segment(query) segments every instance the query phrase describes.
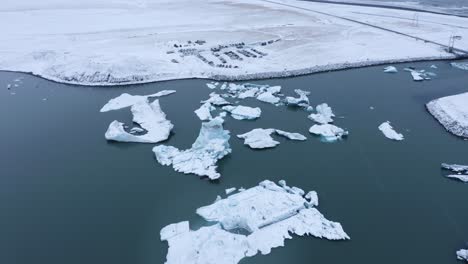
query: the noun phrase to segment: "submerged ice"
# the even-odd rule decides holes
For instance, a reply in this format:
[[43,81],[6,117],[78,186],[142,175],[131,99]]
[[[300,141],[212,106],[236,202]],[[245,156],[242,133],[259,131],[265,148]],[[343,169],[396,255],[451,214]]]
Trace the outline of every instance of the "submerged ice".
[[[270,253],[273,248],[284,246],[284,240],[292,238],[291,233],[299,236],[310,235],[331,240],[345,240],[350,238],[343,229],[340,223],[328,221],[315,207],[318,203],[315,191],[306,194],[302,189],[295,187],[290,187],[283,181],[278,185],[270,181],[263,181],[257,186],[231,195],[224,199],[218,200],[212,204],[197,209],[197,213],[209,222],[215,222],[216,224],[203,227],[197,230],[190,230],[188,221],[168,225],[161,230],[161,240],[168,241],[169,247],[166,264],[235,264],[245,257],[250,257],[260,253],[265,255]],[[249,234],[245,235],[231,232],[240,229],[244,230]]]
[[264,129],[258,128],[250,131],[246,133],[236,136],[239,138],[244,139],[244,144],[248,145],[250,148],[257,149],[271,148],[276,146],[280,143],[272,138],[272,134],[276,134],[287,138],[293,140],[299,140],[301,141],[306,140],[306,137],[298,133],[291,133],[276,129]]
[[224,120],[220,117],[216,117],[208,122],[203,123],[198,137],[197,138],[190,149],[184,150],[180,150],[172,146],[161,145],[153,148],[153,151],[158,162],[163,165],[172,165],[174,169],[179,172],[195,174],[201,176],[206,176],[212,179],[218,179],[221,175],[216,171],[217,167],[217,161],[232,152],[228,141],[230,137],[229,131],[223,129],[223,124]]

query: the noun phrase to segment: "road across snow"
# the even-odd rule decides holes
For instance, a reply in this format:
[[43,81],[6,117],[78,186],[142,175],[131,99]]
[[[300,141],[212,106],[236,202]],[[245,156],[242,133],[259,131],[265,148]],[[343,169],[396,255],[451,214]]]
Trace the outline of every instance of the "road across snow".
[[447,43],[451,34],[462,35],[464,39],[456,43],[456,47],[468,46],[468,18],[425,13],[419,13],[417,25],[413,20],[415,12],[400,10],[318,3],[290,0],[267,1],[257,0],[220,1],[216,0],[193,1],[185,0],[144,0],[138,1],[86,0],[78,2],[70,0],[47,0],[43,1],[19,0],[0,5],[0,23],[9,26],[0,28],[0,70],[29,72],[54,81],[87,85],[105,85],[128,84],[186,78],[205,78],[235,80],[296,75],[328,70],[393,62],[429,59],[442,59],[453,58],[453,54],[447,53],[440,44]]

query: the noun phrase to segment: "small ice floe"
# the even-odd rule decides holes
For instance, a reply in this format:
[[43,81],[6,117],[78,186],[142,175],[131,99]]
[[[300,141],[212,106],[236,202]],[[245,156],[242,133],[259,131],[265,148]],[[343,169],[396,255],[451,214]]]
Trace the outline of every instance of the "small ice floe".
[[213,92],[214,93],[210,93],[210,97],[208,100],[202,101],[200,102],[203,103],[209,103],[214,106],[219,106],[230,105],[231,103],[227,101],[222,97],[218,94]]
[[350,133],[349,132],[331,124],[317,124],[312,126],[309,130],[310,133],[321,136],[322,140],[326,142],[333,142],[343,138],[343,137],[348,135]]
[[212,106],[211,103],[207,102],[203,104],[198,109],[194,111],[198,118],[203,121],[207,121],[212,119],[211,111],[215,110],[215,107]]
[[447,178],[456,179],[466,183],[468,183],[468,175],[465,175],[458,174],[454,175],[446,175]]
[[309,100],[308,96],[310,93],[311,92],[301,90],[299,89],[295,89],[294,92],[300,96],[298,98],[292,97],[286,97],[285,100],[286,104],[289,105],[305,107],[308,107],[309,105]]
[[468,262],[468,249],[461,249],[456,252],[457,258],[459,260],[464,260]]
[[308,118],[320,124],[325,124],[333,122],[333,117],[335,117],[335,116],[331,108],[326,103],[322,103],[324,104],[317,105],[316,110],[317,113],[313,113],[308,116]]
[[166,115],[161,108],[158,99],[149,104],[146,98],[144,101],[139,101],[132,105],[131,110],[133,117],[133,122],[138,124],[148,132],[142,135],[134,135],[125,131],[124,124],[116,120],[111,123],[105,134],[105,138],[112,141],[146,143],[157,143],[168,139],[171,131],[174,126],[170,121],[166,119]]
[[281,100],[278,96],[281,90],[281,86],[274,86],[254,84],[249,83],[241,84],[230,83],[226,88],[229,94],[228,95],[234,98],[242,99],[249,98],[255,98],[260,101],[277,105]]
[[430,68],[435,69],[439,68],[435,65],[431,65]]
[[463,165],[453,164],[442,163],[442,165],[441,165],[443,169],[451,171],[456,173],[458,174],[454,174],[446,175],[447,178],[455,179],[459,180],[463,182],[468,182],[468,167],[467,165]]
[[100,112],[107,112],[112,110],[116,110],[124,108],[129,107],[139,102],[145,102],[150,98],[160,97],[164,96],[169,95],[176,92],[175,90],[164,90],[154,94],[141,96],[142,95],[131,95],[127,93],[124,93],[117,97],[109,100],[109,102],[101,108]]
[[456,135],[461,137],[468,138],[468,93],[464,93],[456,95],[440,98],[429,102],[426,106],[429,112],[450,132]]
[[239,120],[251,120],[259,118],[261,114],[261,109],[257,107],[254,108],[240,105],[236,106],[226,106],[222,107],[222,110],[224,110],[230,113],[233,118]]
[[390,124],[389,120],[385,122],[383,122],[378,128],[384,135],[386,137],[389,139],[393,140],[400,141],[404,139],[404,136],[401,134],[396,132]]
[[226,195],[228,195],[236,191],[236,189],[234,186],[233,188],[229,188],[225,190]]
[[248,146],[253,149],[257,149],[272,148],[276,146],[280,143],[272,138],[271,134],[275,133],[280,136],[282,136],[292,140],[299,140],[301,141],[306,140],[306,137],[298,133],[294,133],[286,132],[281,130],[273,129],[264,129],[259,128],[251,130],[250,132],[236,136],[239,138],[244,139],[244,144]]
[[161,145],[153,148],[153,151],[158,162],[163,165],[172,165],[174,170],[188,174],[189,173],[195,174],[201,176],[206,176],[212,179],[216,179],[221,176],[216,170],[217,166],[216,164],[219,159],[221,159],[232,151],[228,142],[230,137],[229,131],[223,129],[223,124],[224,120],[220,117],[216,117],[209,121],[209,122],[203,122],[199,135],[190,149],[184,150],[180,150],[172,146]]
[[416,70],[412,68],[406,68],[403,70],[410,72],[411,75],[414,81],[420,81],[429,80],[431,79],[430,76],[436,76],[436,74],[431,72],[427,72],[424,70]]
[[452,61],[451,66],[459,69],[468,71],[468,62],[465,63],[461,62],[453,62]]
[[[291,234],[300,236],[309,235],[328,240],[346,240],[350,238],[344,231],[340,223],[328,220],[314,207],[316,203],[313,198],[304,197],[304,191],[297,187],[281,186],[269,181],[263,181],[257,186],[229,196],[210,205],[197,209],[197,213],[209,222],[216,222],[216,225],[206,226],[196,230],[190,230],[188,221],[172,224],[163,228],[160,233],[161,241],[168,241],[169,248],[168,250],[166,264],[194,264],[198,263],[213,264],[237,264],[244,258],[253,256],[259,253],[265,255],[270,253],[272,249],[284,246],[285,239],[292,239]],[[239,234],[234,230],[244,230],[247,234]]]
[[272,104],[276,104],[280,102],[280,98],[275,96],[270,92],[265,92],[263,93],[262,93],[257,96],[257,100],[268,103]]
[[210,89],[216,89],[219,84],[218,82],[209,82],[211,83],[207,83],[206,86]]
[[386,67],[385,67],[383,71],[385,72],[383,73],[397,73],[398,71],[396,67],[392,66],[388,66]]

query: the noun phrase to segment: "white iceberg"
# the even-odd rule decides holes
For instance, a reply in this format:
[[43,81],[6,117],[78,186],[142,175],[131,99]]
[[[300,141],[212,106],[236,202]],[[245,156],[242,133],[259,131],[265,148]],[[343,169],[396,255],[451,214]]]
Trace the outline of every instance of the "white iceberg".
[[458,136],[468,138],[468,93],[464,93],[456,95],[440,98],[429,102],[426,106],[429,112],[450,132]]
[[[197,209],[197,213],[208,221],[218,223],[194,231],[190,230],[188,221],[182,222],[165,226],[161,231],[161,240],[167,240],[169,245],[166,264],[237,264],[242,258],[254,256],[259,252],[264,255],[270,253],[273,248],[284,246],[285,239],[292,239],[291,234],[302,236],[307,235],[334,240],[345,240],[350,238],[343,229],[340,223],[329,221],[314,207],[317,201],[303,196],[305,192],[299,188],[287,186],[284,181],[280,186],[270,181],[263,181],[257,186],[232,195],[225,199],[218,200],[213,204]],[[237,234],[229,231],[240,229],[248,231],[249,235]]]
[[200,102],[203,103],[210,103],[211,105],[218,106],[230,105],[231,103],[227,101],[218,94],[213,92],[214,93],[210,93],[210,97],[208,100],[202,101]]
[[468,175],[454,174],[450,175],[446,175],[447,178],[456,179],[463,182],[468,183]]
[[387,73],[397,73],[398,71],[396,67],[392,66],[388,66],[384,68],[384,72]]
[[441,165],[443,169],[449,170],[458,173],[463,173],[468,174],[468,165],[464,165],[452,164],[442,163]]
[[244,144],[249,146],[250,148],[257,149],[271,148],[276,146],[280,143],[272,138],[272,134],[274,133],[292,140],[299,140],[301,141],[306,140],[306,137],[298,133],[294,133],[286,132],[281,130],[273,129],[264,129],[258,128],[250,131],[246,133],[236,136],[239,138],[244,139]]
[[349,132],[344,130],[343,129],[338,127],[331,124],[317,124],[312,126],[309,130],[310,133],[321,136],[324,141],[327,142],[333,142],[340,139],[345,136],[346,136],[350,133]]
[[168,139],[170,133],[174,126],[170,121],[166,119],[166,115],[161,108],[158,99],[149,104],[146,98],[144,101],[139,101],[132,105],[131,109],[133,116],[133,122],[139,124],[141,128],[142,128],[148,132],[142,135],[134,135],[125,131],[124,124],[116,120],[111,123],[105,134],[105,138],[108,140],[124,142],[153,143],[157,143]]
[[257,100],[268,103],[272,104],[276,104],[280,102],[280,98],[275,96],[270,92],[265,92],[263,93],[262,93],[257,96]]
[[451,65],[452,66],[459,69],[468,71],[468,63],[456,62],[452,62]]
[[209,82],[211,83],[207,83],[206,86],[210,89],[216,89],[219,83],[217,82]]
[[324,104],[317,105],[316,110],[317,113],[313,113],[308,116],[308,118],[320,124],[325,124],[333,122],[333,117],[335,117],[335,116],[331,108],[326,103],[322,103]]
[[285,100],[286,104],[290,105],[303,106],[307,106],[309,105],[309,101],[308,94],[309,96],[310,92],[298,89],[293,90],[300,96],[298,98],[290,97],[286,97]]
[[236,191],[237,190],[234,186],[233,188],[229,188],[225,190],[225,193],[228,195]]
[[101,108],[100,112],[106,112],[114,110],[116,110],[124,108],[129,107],[139,102],[144,102],[151,98],[166,96],[176,92],[175,90],[164,90],[157,93],[149,95],[131,95],[127,93],[124,93],[117,97],[109,100],[107,104],[106,104]]
[[261,114],[261,109],[257,107],[254,108],[240,105],[236,106],[226,106],[222,107],[222,109],[230,113],[233,118],[239,120],[251,120],[259,118]]
[[215,107],[212,106],[211,103],[207,102],[203,104],[198,109],[194,111],[198,118],[203,121],[207,121],[212,119],[211,111],[215,110]]
[[184,150],[180,150],[171,146],[162,145],[154,147],[153,151],[158,162],[163,165],[172,165],[174,170],[188,174],[191,173],[201,176],[206,176],[212,179],[218,179],[221,175],[216,171],[217,167],[217,161],[221,159],[232,151],[228,142],[230,137],[229,131],[223,129],[223,124],[224,120],[220,117],[215,117],[211,121],[202,123],[202,126],[199,135],[190,149]]
[[393,140],[400,141],[404,139],[404,136],[401,134],[396,132],[390,124],[390,123],[391,122],[387,121],[385,122],[384,122],[378,127],[379,129],[384,135],[386,137]]
[[412,71],[410,72],[414,81],[423,81],[425,79],[420,72]]
[[468,250],[466,249],[461,249],[456,252],[457,258],[459,260],[464,260],[468,262]]

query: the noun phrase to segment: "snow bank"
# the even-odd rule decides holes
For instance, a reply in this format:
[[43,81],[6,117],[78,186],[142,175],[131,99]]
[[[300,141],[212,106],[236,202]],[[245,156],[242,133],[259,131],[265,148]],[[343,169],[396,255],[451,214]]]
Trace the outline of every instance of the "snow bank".
[[174,170],[188,174],[189,173],[195,174],[201,176],[206,176],[213,180],[219,178],[221,175],[216,171],[217,167],[217,161],[232,152],[229,143],[229,131],[223,129],[223,124],[224,120],[220,117],[216,117],[210,121],[203,123],[198,137],[197,138],[190,149],[184,150],[180,150],[171,146],[162,145],[154,147],[153,151],[158,162],[163,165],[172,165]]
[[389,120],[385,122],[378,126],[379,129],[384,135],[386,137],[389,139],[393,140],[400,141],[404,139],[404,136],[401,134],[396,132],[390,124]]
[[464,93],[456,95],[440,98],[429,102],[426,106],[429,112],[450,132],[458,136],[468,138],[468,93]]
[[124,93],[117,97],[109,100],[109,102],[102,107],[100,111],[101,112],[107,112],[109,111],[116,110],[124,108],[129,107],[139,102],[146,101],[150,98],[152,98],[164,96],[169,95],[176,92],[175,90],[164,90],[154,94],[141,96],[142,95],[131,95],[127,93]]
[[[216,222],[215,225],[203,227],[197,230],[189,230],[187,221],[166,226],[161,231],[161,240],[167,240],[169,245],[166,264],[189,264],[193,263],[206,264],[237,264],[242,258],[254,256],[259,252],[264,255],[270,253],[273,248],[284,246],[285,239],[292,239],[291,234],[302,236],[307,235],[333,240],[345,240],[349,238],[339,223],[327,220],[315,207],[316,201],[304,196],[304,191],[299,188],[287,186],[283,180],[281,186],[270,181],[263,181],[257,186],[232,195],[224,199],[218,200],[213,204],[197,209],[197,213],[209,222]],[[237,229],[243,229],[249,233],[248,235],[236,234],[229,231]]]
[[236,136],[239,138],[244,139],[244,144],[248,145],[250,148],[257,149],[271,148],[276,146],[280,143],[272,138],[271,134],[275,133],[279,135],[287,138],[291,140],[299,140],[301,141],[306,140],[306,137],[298,133],[294,133],[286,132],[281,130],[273,129],[264,129],[259,128],[251,130],[250,132]]
[[166,119],[166,115],[161,108],[158,99],[149,104],[146,98],[142,101],[138,101],[132,105],[131,110],[133,117],[133,122],[139,124],[142,128],[146,130],[146,134],[140,135],[134,135],[125,131],[124,124],[116,120],[111,123],[105,134],[105,138],[108,140],[124,142],[153,143],[157,143],[168,139],[170,133],[174,126],[170,121]]

